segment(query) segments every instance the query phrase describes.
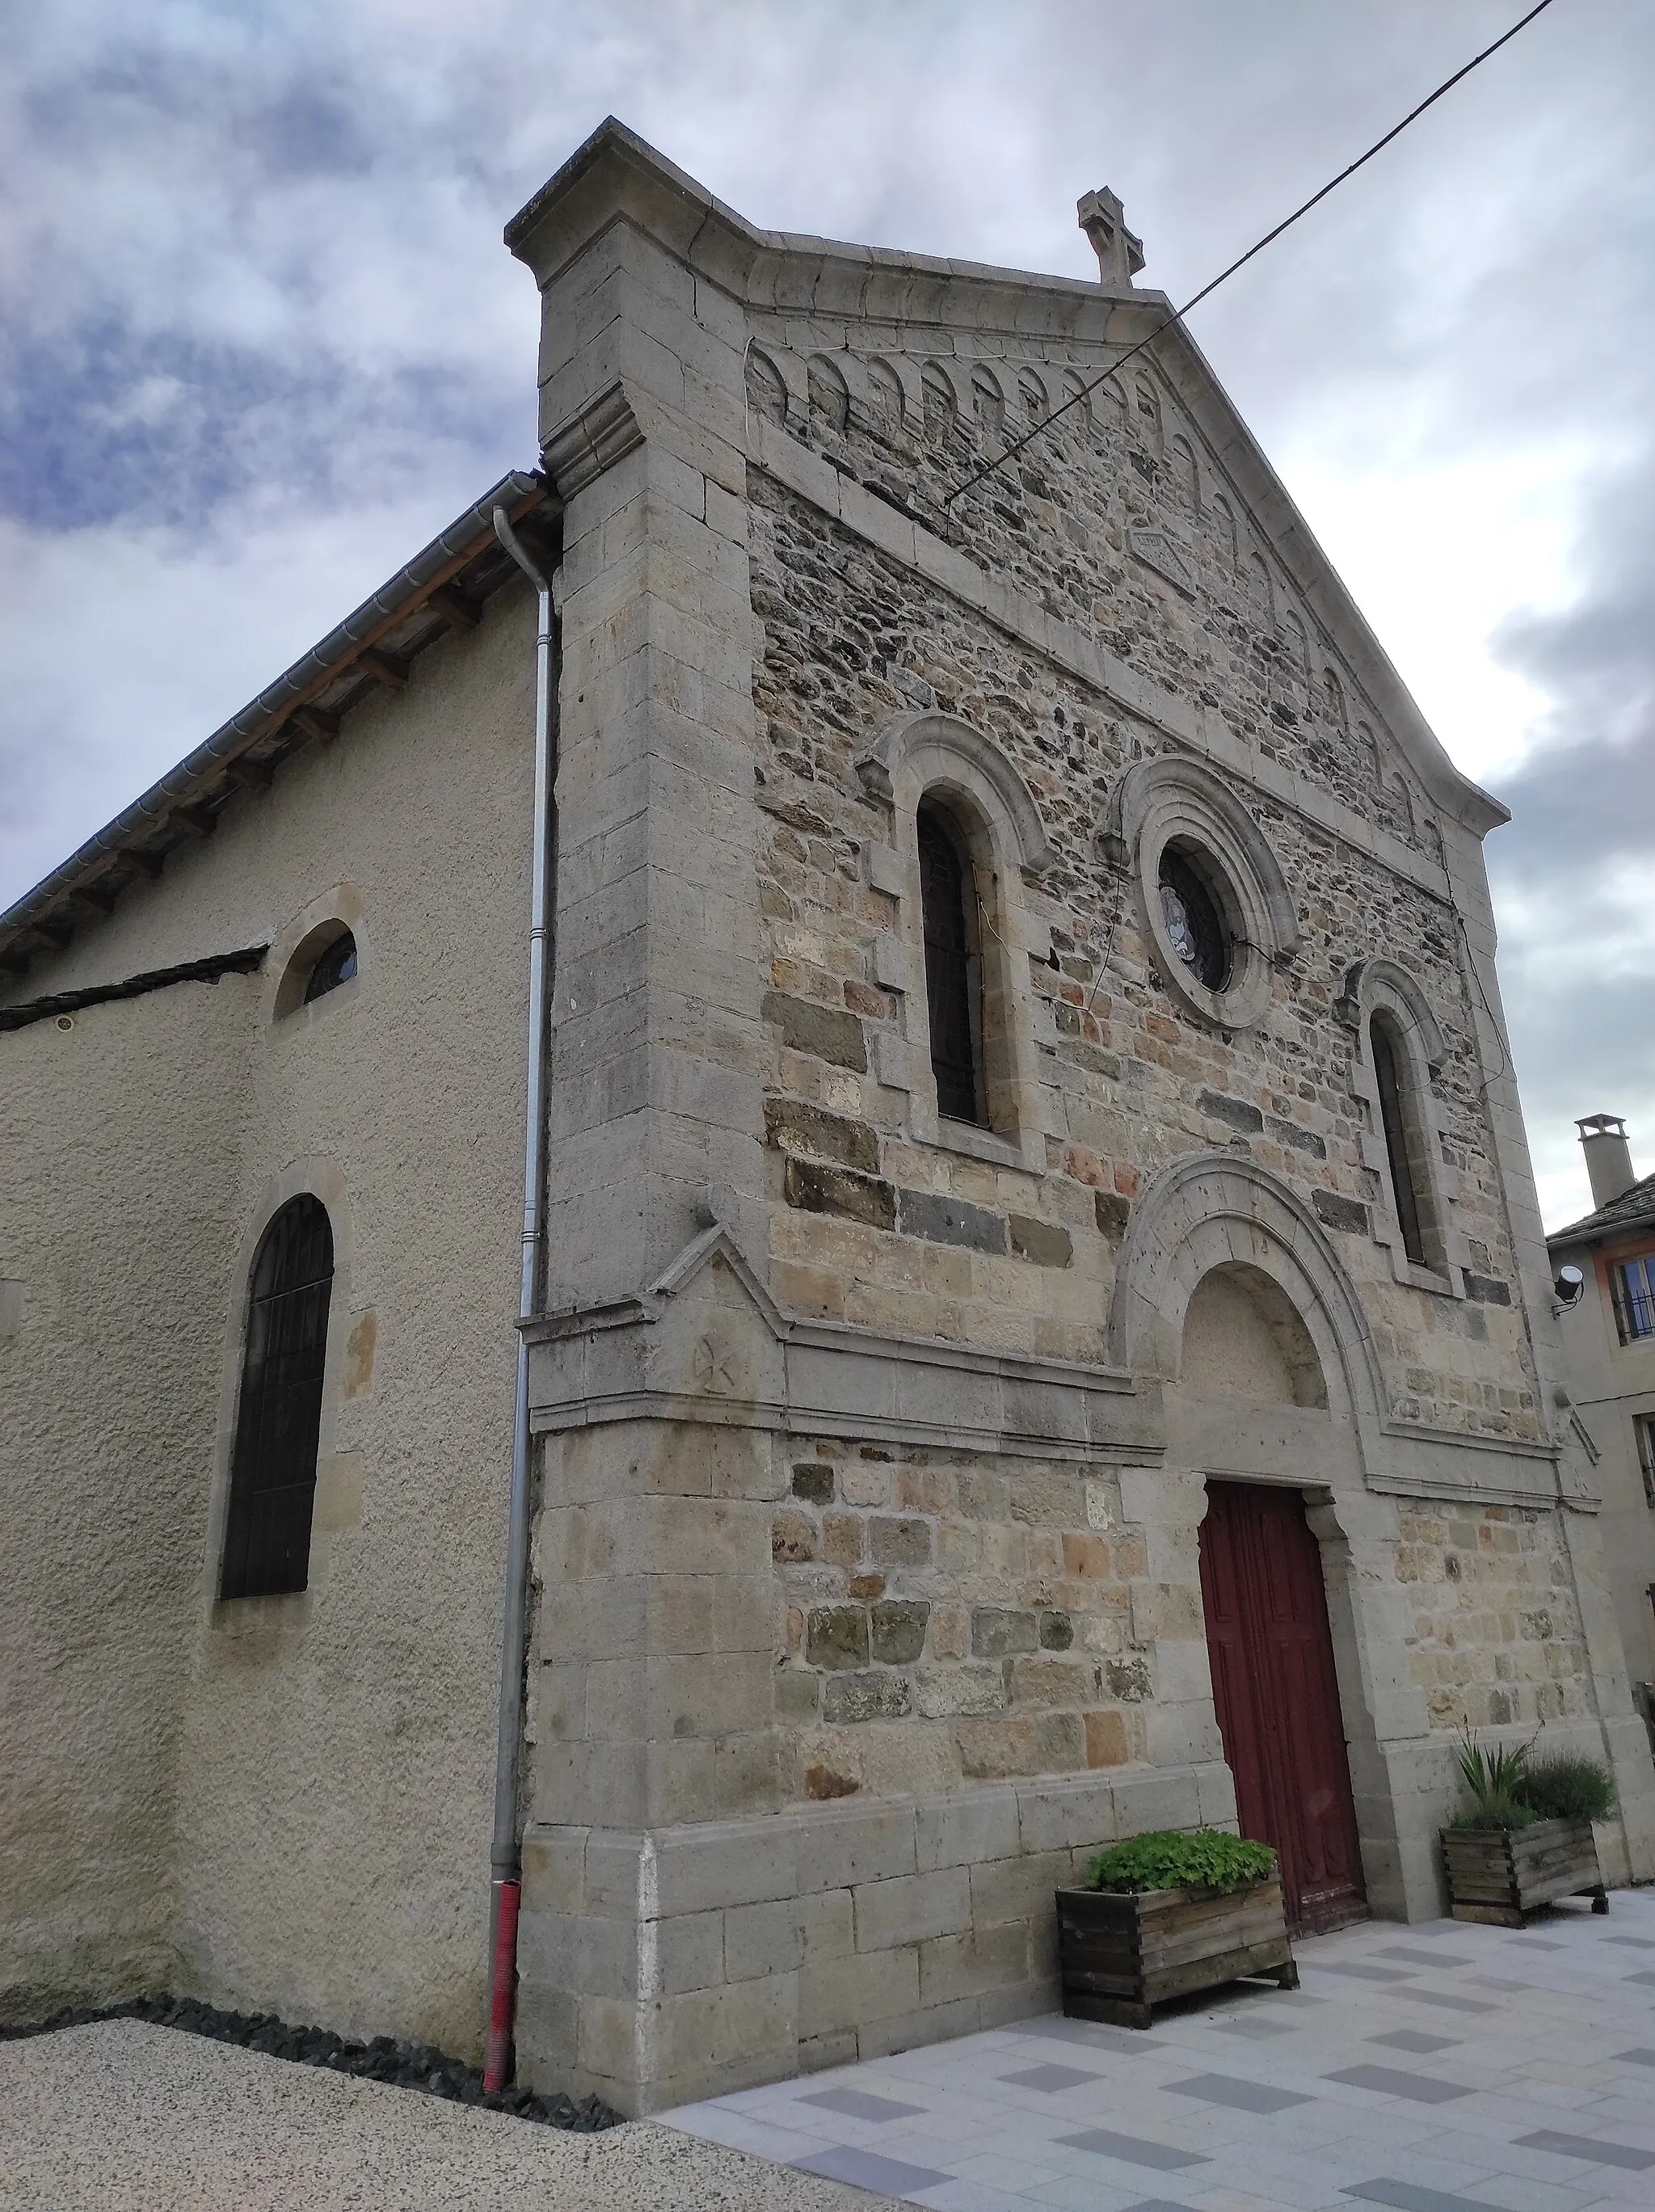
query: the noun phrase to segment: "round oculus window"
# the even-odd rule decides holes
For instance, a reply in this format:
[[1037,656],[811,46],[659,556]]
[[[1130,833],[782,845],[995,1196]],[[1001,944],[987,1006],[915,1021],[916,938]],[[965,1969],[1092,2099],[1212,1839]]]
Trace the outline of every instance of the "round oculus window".
[[1164,927],[1173,951],[1201,985],[1213,993],[1223,988],[1229,975],[1229,944],[1217,904],[1196,867],[1184,853],[1168,847],[1161,855],[1159,870],[1159,894]]

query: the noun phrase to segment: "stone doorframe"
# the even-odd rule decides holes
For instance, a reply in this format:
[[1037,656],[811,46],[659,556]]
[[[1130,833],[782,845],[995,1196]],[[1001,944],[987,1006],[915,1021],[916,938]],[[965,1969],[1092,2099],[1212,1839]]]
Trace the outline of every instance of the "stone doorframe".
[[[1318,1220],[1298,1196],[1254,1162],[1213,1150],[1187,1155],[1160,1176],[1137,1206],[1121,1252],[1109,1319],[1109,1355],[1140,1380],[1169,1389],[1167,1465],[1134,1472],[1128,1513],[1145,1521],[1155,1577],[1198,1583],[1198,1536],[1209,1478],[1277,1484],[1301,1492],[1321,1554],[1368,1900],[1379,1917],[1433,1917],[1440,1909],[1434,1826],[1425,1806],[1444,1753],[1432,1737],[1423,1692],[1409,1679],[1405,1640],[1411,1625],[1406,1596],[1391,1571],[1397,1506],[1367,1480],[1385,1450],[1386,1391],[1368,1323],[1356,1292]],[[1179,1389],[1183,1322],[1194,1289],[1215,1267],[1255,1269],[1279,1286],[1301,1319],[1317,1352],[1327,1387],[1327,1409],[1212,1400],[1213,1419]]]

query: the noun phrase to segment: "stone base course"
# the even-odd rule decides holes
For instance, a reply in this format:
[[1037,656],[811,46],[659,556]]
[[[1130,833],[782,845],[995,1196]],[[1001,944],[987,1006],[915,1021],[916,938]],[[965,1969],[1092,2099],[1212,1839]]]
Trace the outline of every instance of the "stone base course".
[[1053,1891],[1081,1875],[1090,1854],[1120,1834],[1203,1822],[1235,1827],[1234,1789],[1227,1767],[1215,1763],[997,1784],[917,1802],[812,1806],[755,1820],[693,1823],[647,1833],[540,1824],[525,1838],[518,2057],[521,2078],[600,2095],[630,2114],[925,2044],[1051,2008],[1058,1989]]

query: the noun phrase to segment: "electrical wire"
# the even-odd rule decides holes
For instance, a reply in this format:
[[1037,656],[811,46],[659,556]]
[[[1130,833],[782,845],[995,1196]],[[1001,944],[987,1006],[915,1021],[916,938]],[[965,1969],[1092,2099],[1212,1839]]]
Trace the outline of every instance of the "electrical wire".
[[1078,404],[1164,332],[1184,320],[1188,313],[1392,142],[1431,106],[1520,33],[1551,4],[1551,0],[1541,0],[1503,34],[1446,80],[1368,149],[1242,254],[1091,382],[1083,385],[997,456],[944,497],[945,508],[1017,455],[1071,408]]

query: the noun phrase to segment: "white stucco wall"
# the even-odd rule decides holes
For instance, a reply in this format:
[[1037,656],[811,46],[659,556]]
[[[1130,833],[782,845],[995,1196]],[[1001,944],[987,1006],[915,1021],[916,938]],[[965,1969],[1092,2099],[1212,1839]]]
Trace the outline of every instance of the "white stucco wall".
[[[0,1986],[15,2014],[51,1999],[167,1985],[346,2030],[415,2035],[464,2051],[480,2043],[520,1203],[533,659],[531,601],[513,587],[492,604],[481,630],[421,655],[407,692],[358,708],[333,746],[309,750],[50,963],[38,963],[14,999],[75,988],[270,939],[277,948],[262,975],[175,988],[0,1037],[0,1278],[24,1284],[16,1332],[0,1346],[0,1608],[8,1711],[0,1751]],[[215,1594],[248,1260],[274,1206],[301,1187],[324,1196],[337,1249],[311,1586],[300,1596],[218,1605]],[[296,1016],[272,1023],[281,952],[335,903],[358,927],[361,978]]]

